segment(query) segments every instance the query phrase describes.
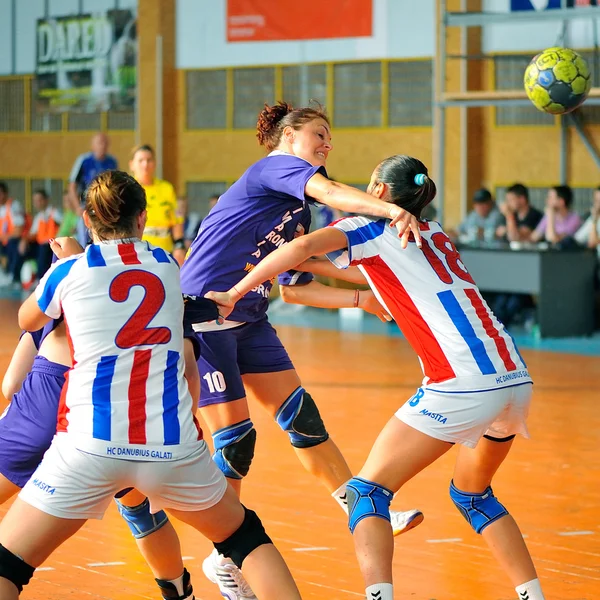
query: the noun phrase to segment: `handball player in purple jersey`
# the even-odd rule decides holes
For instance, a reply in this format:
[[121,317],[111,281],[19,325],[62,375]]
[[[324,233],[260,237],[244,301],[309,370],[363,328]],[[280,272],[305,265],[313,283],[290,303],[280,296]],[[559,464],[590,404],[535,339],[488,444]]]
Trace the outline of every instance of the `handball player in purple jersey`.
[[[294,108],[282,102],[274,106],[266,106],[257,119],[258,140],[270,154],[251,166],[222,196],[203,222],[181,271],[182,292],[199,298],[211,290],[228,289],[276,249],[308,231],[310,226],[310,202],[317,201],[338,210],[391,219],[406,246],[410,232],[420,241],[417,221],[410,213],[349,186],[329,180],[325,168],[332,147],[330,123],[326,115],[316,108]],[[352,474],[339,449],[330,437],[313,398],[304,388],[285,349],[267,318],[271,281],[259,285],[240,301],[225,322],[199,323],[193,326],[201,346],[201,357],[198,363],[201,379],[200,409],[213,437],[215,451],[213,458],[238,492],[253,460],[256,435],[249,413],[245,390],[251,391],[258,401],[288,435],[300,461],[307,470],[319,478],[343,509],[347,511],[345,485]],[[392,515],[394,534],[402,533],[421,522],[423,514],[414,510]],[[321,295],[328,307],[354,306],[354,294],[345,289],[342,299],[336,294],[342,291],[322,286]],[[204,562],[204,573],[224,591],[226,582],[219,576],[224,560],[215,551]],[[305,286],[312,281],[312,274],[291,272],[279,276],[281,286]],[[378,314],[383,310],[374,301],[363,306]]]

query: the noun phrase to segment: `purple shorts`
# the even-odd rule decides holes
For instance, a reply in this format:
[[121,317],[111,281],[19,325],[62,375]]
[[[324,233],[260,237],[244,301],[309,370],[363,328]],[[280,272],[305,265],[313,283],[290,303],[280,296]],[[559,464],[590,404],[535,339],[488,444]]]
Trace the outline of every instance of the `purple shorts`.
[[29,479],[41,461],[44,454],[49,447],[56,431],[58,406],[68,367],[54,363],[41,356],[36,356],[31,370],[24,381],[21,390],[16,394],[0,419],[0,473],[15,485],[22,488]]
[[266,318],[259,321],[245,324],[235,328],[220,331],[196,333],[200,346],[200,357],[198,364],[201,380],[200,407],[232,401],[246,397],[242,375],[252,373],[271,373],[294,369],[293,365],[275,330]]

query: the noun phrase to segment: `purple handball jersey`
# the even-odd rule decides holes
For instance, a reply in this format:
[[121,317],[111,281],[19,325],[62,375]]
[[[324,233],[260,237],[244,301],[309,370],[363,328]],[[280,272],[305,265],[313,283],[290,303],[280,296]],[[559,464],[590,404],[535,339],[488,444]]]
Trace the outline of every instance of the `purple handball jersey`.
[[[309,198],[305,196],[305,187],[309,179],[317,173],[327,176],[324,167],[316,167],[296,156],[278,152],[273,153],[254,164],[224,193],[210,213],[203,221],[198,235],[191,246],[189,254],[181,270],[181,283],[183,294],[202,296],[209,291],[226,291],[236,284],[266,256],[279,247],[291,241],[299,234],[308,233],[310,222]],[[256,322],[265,316],[272,282],[267,281],[257,287],[240,300],[229,317],[231,321]],[[312,279],[312,274],[289,272],[279,276],[279,282],[283,285],[307,283]]]

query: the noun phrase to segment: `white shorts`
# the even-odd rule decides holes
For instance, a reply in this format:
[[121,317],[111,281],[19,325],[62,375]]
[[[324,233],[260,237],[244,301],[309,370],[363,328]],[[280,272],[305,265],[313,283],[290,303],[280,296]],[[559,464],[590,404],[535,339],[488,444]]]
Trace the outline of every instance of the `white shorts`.
[[219,502],[227,489],[226,479],[212,459],[207,444],[203,440],[190,455],[182,459],[162,462],[125,460],[90,454],[77,449],[67,434],[58,434],[53,440],[42,461],[19,495],[22,500],[44,512],[60,518],[79,519],[101,519],[115,494],[126,488],[134,487],[148,496],[152,514],[164,508],[171,508],[183,511],[194,511],[208,509]]
[[396,416],[406,424],[436,439],[454,443],[459,443],[471,448],[475,447],[483,435],[501,439],[516,434],[529,438],[529,434],[526,423],[532,392],[532,382],[528,382],[484,391],[445,391],[422,388],[396,412]]

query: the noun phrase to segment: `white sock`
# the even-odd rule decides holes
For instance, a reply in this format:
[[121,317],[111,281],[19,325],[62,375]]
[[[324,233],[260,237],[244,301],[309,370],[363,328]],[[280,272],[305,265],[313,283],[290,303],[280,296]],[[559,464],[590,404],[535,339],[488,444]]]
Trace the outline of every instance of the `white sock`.
[[346,495],[346,486],[347,482],[343,483],[338,489],[334,491],[331,495],[344,511],[347,516],[348,514],[348,509]]
[[519,600],[545,600],[544,594],[543,594],[539,580],[540,579],[535,579],[520,585],[515,588],[518,595]]
[[390,583],[380,583],[369,586],[366,589],[367,600],[393,600],[393,585]]

